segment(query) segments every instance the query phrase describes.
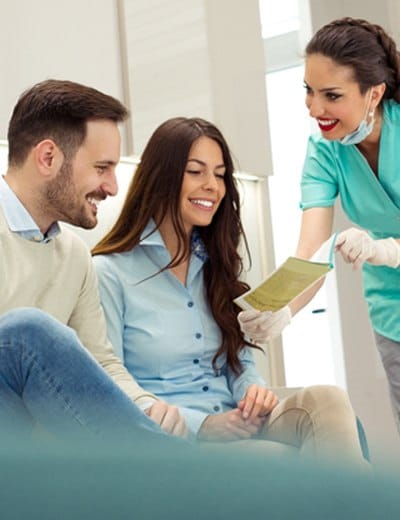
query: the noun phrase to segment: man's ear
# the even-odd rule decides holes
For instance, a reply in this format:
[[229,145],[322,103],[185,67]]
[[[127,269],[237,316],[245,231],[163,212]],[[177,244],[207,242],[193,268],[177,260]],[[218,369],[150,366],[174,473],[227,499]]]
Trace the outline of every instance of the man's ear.
[[34,159],[38,170],[43,176],[48,177],[55,176],[62,166],[64,159],[64,155],[60,149],[52,139],[46,139],[39,142],[34,148]]

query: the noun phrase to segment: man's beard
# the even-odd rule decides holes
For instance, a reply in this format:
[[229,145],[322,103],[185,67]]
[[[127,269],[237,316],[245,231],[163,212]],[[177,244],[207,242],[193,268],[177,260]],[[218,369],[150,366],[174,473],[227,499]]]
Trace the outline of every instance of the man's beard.
[[90,218],[84,205],[80,201],[73,182],[73,169],[71,161],[65,160],[60,169],[57,175],[46,187],[43,194],[43,203],[47,212],[55,216],[55,220],[59,220],[84,229],[90,229],[96,226],[97,221],[94,217]]

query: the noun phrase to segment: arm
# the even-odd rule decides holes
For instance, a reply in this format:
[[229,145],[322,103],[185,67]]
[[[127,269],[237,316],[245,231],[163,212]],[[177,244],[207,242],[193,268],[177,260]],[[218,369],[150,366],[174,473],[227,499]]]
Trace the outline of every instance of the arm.
[[237,408],[226,412],[214,415],[208,415],[202,424],[198,433],[198,439],[211,442],[232,441],[251,438],[253,435],[257,434],[264,421],[261,417],[257,417],[252,421],[246,420],[242,415],[242,411]]
[[189,433],[185,420],[176,406],[172,406],[163,401],[157,401],[145,410],[146,415],[162,428],[165,432],[175,436],[184,437],[184,438],[188,437]]
[[[125,309],[123,285],[116,273],[112,270],[112,266],[103,257],[93,257],[97,272],[102,306],[104,311],[107,328],[107,333],[120,359],[124,360],[124,307]],[[155,395],[145,391],[135,383],[142,393],[136,397],[135,402],[146,414],[150,418],[169,434],[184,437],[188,437],[188,429],[184,418],[177,407],[170,405],[164,401],[160,401]]]
[[152,394],[143,390],[136,382],[126,369],[121,361],[114,353],[113,348],[107,337],[106,324],[104,314],[100,302],[96,275],[91,257],[83,244],[79,251],[73,252],[82,256],[82,263],[86,262],[86,270],[78,300],[71,315],[68,325],[75,329],[82,343],[91,353],[109,375],[128,396],[134,401],[139,404],[141,399],[157,399]]
[[[332,234],[334,210],[334,204],[339,192],[339,186],[338,179],[339,175],[338,162],[333,143],[326,141],[319,136],[311,136],[308,143],[306,156],[303,168],[301,183],[301,201],[300,206],[303,210],[299,240],[295,256],[308,260]],[[293,316],[306,305],[308,304],[323,284],[323,279],[315,284],[300,296],[291,302],[290,307]]]
[[242,419],[259,427],[261,423],[258,419],[264,417],[271,412],[278,402],[277,396],[267,388],[265,380],[261,377],[256,368],[253,355],[252,348],[246,348],[241,351],[240,357],[244,371],[238,376],[234,374],[231,370],[228,370],[228,381],[229,385],[232,390],[233,398],[237,403]]
[[[318,249],[332,234],[334,210],[333,206],[331,207],[317,207],[304,210],[301,224],[300,235],[296,252],[297,257],[309,260]],[[293,316],[309,303],[324,283],[323,279],[317,282],[301,295],[293,300],[290,305],[291,314]]]
[[[198,429],[197,435],[200,440],[213,442],[230,441],[244,439],[248,439],[255,435],[259,430],[264,421],[262,417],[255,417],[250,420],[246,420],[241,409],[236,408],[223,413],[208,415],[204,414],[204,417]],[[248,387],[252,383],[256,383],[265,388],[265,382],[256,369],[251,349],[246,347],[240,353],[240,358],[243,368],[243,372],[239,375],[235,374],[232,370],[227,369],[227,382],[235,401],[239,401],[245,394]]]
[[[290,322],[291,318],[311,301],[323,284],[323,280],[320,280],[299,296],[293,300],[290,304],[275,312],[268,311],[262,312],[252,310],[239,313],[238,318],[241,329],[248,337],[257,342],[264,343],[279,335],[282,331]],[[332,232],[333,220],[333,207],[315,207],[304,210],[302,220],[300,235],[296,253],[297,258],[310,259],[318,249],[330,236]]]
[[259,385],[265,387],[266,383],[257,370],[255,365],[252,348],[246,347],[240,351],[239,357],[242,364],[243,370],[240,375],[235,374],[229,367],[227,370],[227,378],[228,386],[232,394],[233,399],[237,403],[242,399],[245,394],[248,387],[253,384]]
[[[198,434],[198,439],[212,442],[231,441],[248,439],[257,434],[264,422],[266,416],[278,402],[277,398],[266,388],[264,379],[260,375],[255,366],[252,350],[246,347],[241,351],[240,356],[243,368],[243,372],[239,375],[235,374],[230,368],[227,373],[228,385],[232,393],[234,400],[238,403],[238,407],[232,410],[222,413],[206,416],[199,429]],[[265,398],[259,406],[261,394],[269,399]],[[269,406],[267,412],[265,406]]]

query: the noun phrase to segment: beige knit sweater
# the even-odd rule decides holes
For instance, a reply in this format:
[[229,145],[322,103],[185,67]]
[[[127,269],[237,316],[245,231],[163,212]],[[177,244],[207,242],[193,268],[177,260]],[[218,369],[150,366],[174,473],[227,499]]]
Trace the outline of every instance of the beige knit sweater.
[[113,379],[138,405],[142,399],[156,398],[142,389],[134,380],[114,353],[111,345],[107,340],[105,320],[99,298],[96,276],[91,257],[86,245],[74,232],[66,228],[54,239],[46,243],[38,243],[27,240],[10,231],[0,205],[0,315],[12,309],[20,307],[34,307],[44,310],[63,323],[75,329],[82,343]]

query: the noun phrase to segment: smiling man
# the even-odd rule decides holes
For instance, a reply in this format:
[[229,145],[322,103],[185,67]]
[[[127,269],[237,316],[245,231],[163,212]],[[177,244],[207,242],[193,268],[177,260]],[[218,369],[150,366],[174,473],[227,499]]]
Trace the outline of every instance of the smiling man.
[[[118,126],[128,115],[126,108],[117,100],[92,88],[69,81],[47,80],[36,85],[22,94],[13,111],[8,130],[9,162],[7,172],[0,180],[0,417],[2,429],[28,433],[36,421],[60,436],[73,432],[103,435],[107,433],[127,435],[144,430],[162,433],[156,422],[168,433],[185,436],[187,427],[177,411],[140,388],[115,355],[107,339],[105,322],[98,295],[97,282],[90,255],[84,243],[70,230],[60,228],[59,221],[89,229],[97,225],[97,212],[100,201],[117,193],[115,169],[120,157],[120,135]],[[146,409],[150,420],[140,409]]]

